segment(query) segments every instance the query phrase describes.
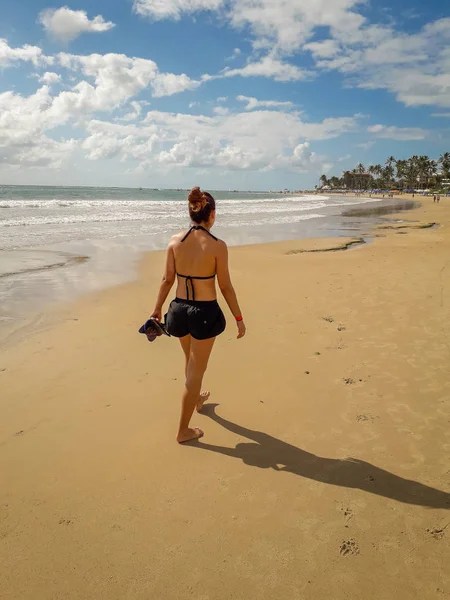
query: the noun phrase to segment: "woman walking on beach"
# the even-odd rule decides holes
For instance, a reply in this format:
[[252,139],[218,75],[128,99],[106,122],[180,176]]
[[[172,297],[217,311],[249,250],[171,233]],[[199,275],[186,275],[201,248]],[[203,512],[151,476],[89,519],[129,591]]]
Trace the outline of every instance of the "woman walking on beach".
[[182,398],[182,408],[177,441],[182,443],[203,437],[202,429],[188,427],[195,408],[199,412],[209,396],[208,392],[201,393],[202,381],[216,337],[225,331],[225,318],[217,302],[215,279],[216,275],[219,287],[237,323],[238,340],[245,335],[246,329],[229,273],[227,245],[210,233],[215,221],[216,202],[210,193],[201,191],[199,187],[194,187],[188,195],[189,213],[192,223],[191,228],[172,237],[167,250],[165,271],[152,316],[161,322],[163,305],[177,277],[176,297],[171,303],[165,318],[165,325],[170,335],[179,338],[186,359],[185,374],[185,387]]

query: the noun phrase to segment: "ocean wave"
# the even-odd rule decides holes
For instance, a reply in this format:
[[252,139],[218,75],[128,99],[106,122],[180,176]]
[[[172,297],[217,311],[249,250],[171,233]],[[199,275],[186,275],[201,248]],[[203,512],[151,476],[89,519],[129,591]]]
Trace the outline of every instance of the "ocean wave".
[[[3,201],[0,202],[0,209],[14,208],[21,209],[34,208],[47,210],[55,208],[103,208],[142,206],[155,207],[163,207],[167,208],[172,205],[186,206],[186,201],[165,199],[158,200],[134,199],[125,200],[121,199],[78,199],[74,200],[66,199],[38,200],[30,199],[27,200],[21,199]],[[250,205],[272,203],[281,203],[285,204],[294,203],[303,203],[313,201],[326,201],[330,196],[314,195],[295,196],[285,195],[283,196],[264,198],[247,198],[243,199],[235,198],[229,198],[216,200],[218,205]]]

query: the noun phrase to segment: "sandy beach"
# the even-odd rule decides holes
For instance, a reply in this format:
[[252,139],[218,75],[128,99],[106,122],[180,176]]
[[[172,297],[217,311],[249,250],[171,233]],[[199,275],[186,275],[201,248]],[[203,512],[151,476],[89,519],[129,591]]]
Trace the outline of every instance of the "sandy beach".
[[225,334],[217,340],[205,382],[212,393],[210,406],[192,421],[206,432],[201,442],[181,447],[174,442],[179,414],[183,361],[176,339],[161,339],[151,345],[136,331],[151,310],[162,270],[163,253],[146,254],[137,281],[96,293],[54,311],[51,326],[0,350],[0,598],[15,600],[249,600],[335,600],[450,599],[450,206],[450,199],[417,198],[423,206],[373,230],[370,243],[338,251],[344,240],[296,241],[231,248],[231,269],[249,331],[246,338],[238,342],[231,317]]

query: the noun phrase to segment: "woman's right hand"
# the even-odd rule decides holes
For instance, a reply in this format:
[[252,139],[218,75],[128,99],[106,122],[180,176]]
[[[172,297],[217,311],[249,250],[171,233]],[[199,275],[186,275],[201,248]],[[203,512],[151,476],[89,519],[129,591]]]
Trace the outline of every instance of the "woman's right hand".
[[239,321],[237,323],[238,332],[237,339],[240,339],[244,337],[246,333],[246,327],[243,320]]

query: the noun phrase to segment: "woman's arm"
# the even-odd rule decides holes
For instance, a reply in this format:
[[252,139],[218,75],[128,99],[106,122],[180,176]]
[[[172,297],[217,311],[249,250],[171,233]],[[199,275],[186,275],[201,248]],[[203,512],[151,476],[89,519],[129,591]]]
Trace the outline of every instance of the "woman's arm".
[[162,308],[174,283],[176,274],[175,265],[175,261],[172,243],[170,243],[167,250],[165,269],[163,277],[157,298],[154,310],[151,316],[161,322],[162,316]]
[[242,338],[246,332],[246,328],[242,319],[242,315],[234,288],[232,284],[229,271],[228,256],[228,248],[224,241],[218,241],[218,251],[216,259],[216,272],[220,289],[232,313],[237,320],[238,334],[238,339]]

